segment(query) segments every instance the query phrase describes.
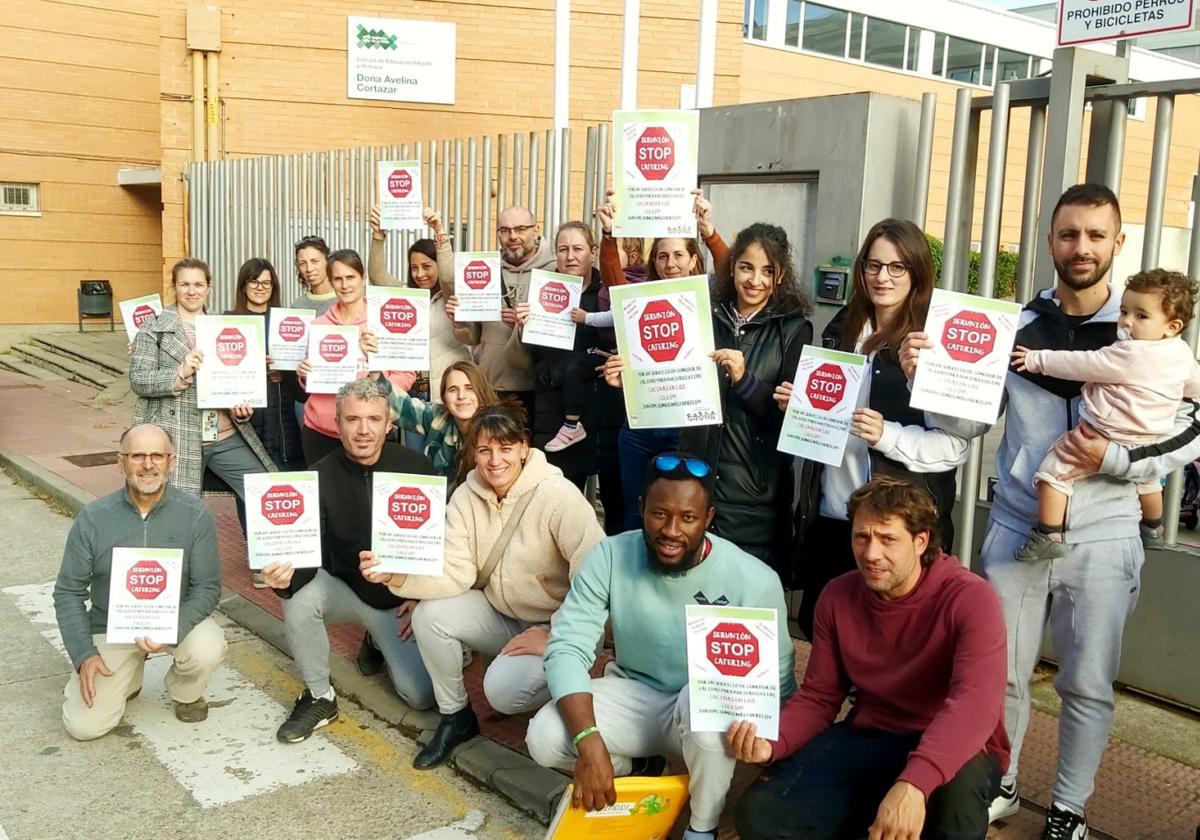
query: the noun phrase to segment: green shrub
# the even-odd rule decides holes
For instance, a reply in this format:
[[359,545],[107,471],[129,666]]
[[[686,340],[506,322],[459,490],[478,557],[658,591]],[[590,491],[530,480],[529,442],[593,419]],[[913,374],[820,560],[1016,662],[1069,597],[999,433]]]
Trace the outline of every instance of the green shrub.
[[[1018,259],[1018,254],[1002,250],[998,252],[993,297],[1000,299],[1012,299],[1015,292],[1015,278]],[[944,246],[941,240],[927,233],[926,237],[932,256],[937,286],[942,286],[942,266],[944,254]],[[968,293],[977,294],[979,287],[979,268],[981,256],[978,251],[971,251],[969,259],[968,284]]]

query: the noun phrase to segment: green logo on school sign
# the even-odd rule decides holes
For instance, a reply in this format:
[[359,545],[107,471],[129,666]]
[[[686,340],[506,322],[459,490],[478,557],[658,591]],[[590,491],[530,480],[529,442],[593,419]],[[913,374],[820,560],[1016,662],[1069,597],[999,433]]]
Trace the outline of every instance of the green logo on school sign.
[[397,35],[390,35],[381,29],[368,29],[360,24],[357,28],[357,47],[362,48],[376,48],[388,50],[397,50]]

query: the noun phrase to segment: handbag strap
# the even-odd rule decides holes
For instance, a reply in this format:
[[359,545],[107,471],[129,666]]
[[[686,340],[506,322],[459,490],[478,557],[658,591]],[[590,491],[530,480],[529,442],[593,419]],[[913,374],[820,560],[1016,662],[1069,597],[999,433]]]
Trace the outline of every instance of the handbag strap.
[[511,541],[522,515],[531,502],[536,491],[534,487],[518,501],[491,550],[479,574],[478,580],[486,582],[499,563],[502,556]]

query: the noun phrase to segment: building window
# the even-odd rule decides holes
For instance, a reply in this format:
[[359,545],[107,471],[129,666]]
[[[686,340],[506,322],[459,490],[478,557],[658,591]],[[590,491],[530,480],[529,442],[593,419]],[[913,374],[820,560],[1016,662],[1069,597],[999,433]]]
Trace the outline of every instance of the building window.
[[921,38],[921,30],[914,28],[909,28],[908,30],[905,63],[905,69],[912,71],[917,71],[919,67],[920,42]]
[[800,45],[800,24],[801,20],[802,4],[801,0],[788,0],[786,22],[785,43],[790,46],[797,47]]
[[767,41],[767,9],[769,0],[747,0],[748,5],[752,8],[749,39],[759,41]]
[[951,37],[945,37],[945,55],[943,75],[950,80],[978,85],[983,84],[983,45],[978,42]]
[[11,215],[40,215],[39,186],[34,183],[0,182],[0,213]]
[[866,19],[863,15],[851,13],[849,35],[846,54],[848,58],[858,61],[863,61],[865,23]]
[[804,3],[802,42],[801,47],[805,50],[841,58],[846,56],[847,21],[849,16],[847,12],[811,3]]
[[897,69],[906,69],[906,50],[907,26],[879,19],[872,19],[867,23],[865,57],[865,62]]
[[1031,56],[1018,52],[1002,49],[998,49],[996,63],[996,77],[1000,82],[1024,79],[1030,77]]

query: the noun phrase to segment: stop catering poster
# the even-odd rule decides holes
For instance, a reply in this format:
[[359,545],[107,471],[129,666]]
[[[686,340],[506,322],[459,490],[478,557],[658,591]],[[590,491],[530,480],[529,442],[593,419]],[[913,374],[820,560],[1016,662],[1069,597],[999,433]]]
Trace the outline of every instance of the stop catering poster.
[[758,738],[777,739],[780,707],[778,617],[775,609],[685,605],[688,660],[690,718],[692,731],[725,732],[732,723],[745,719],[756,724]]
[[106,641],[111,644],[133,644],[137,637],[146,637],[156,644],[173,645],[177,643],[183,555],[182,549],[165,549],[116,547],[112,550]]
[[522,342],[559,349],[570,350],[574,348],[577,326],[571,317],[572,309],[579,307],[583,286],[583,279],[577,276],[532,269],[528,298],[530,318],[522,329]]
[[163,308],[160,295],[156,293],[144,296],[119,302],[119,307],[124,325],[130,342],[134,340],[138,331],[147,323],[159,315]]
[[715,350],[707,276],[695,276],[620,286],[610,288],[619,356],[624,359],[623,394],[630,428],[675,428],[719,424],[722,418],[717,365],[708,357]]
[[266,340],[263,334],[264,322],[259,316],[225,316],[197,315],[195,319],[195,347],[203,352],[204,357],[196,376],[196,399],[198,408],[228,409],[242,404],[264,408],[267,404]]
[[245,476],[245,503],[247,523],[247,543],[249,568],[259,570],[271,563],[286,563],[295,568],[317,568],[322,565],[318,474],[314,471],[249,474]]
[[380,208],[380,226],[382,230],[403,229],[424,229],[420,161],[402,161],[382,161],[377,166],[378,193]]
[[372,482],[372,524],[371,549],[379,563],[376,572],[437,576],[442,575],[445,525],[446,483],[445,477],[396,473],[374,472]]
[[934,347],[921,350],[911,390],[910,405],[917,409],[993,425],[997,419],[1021,309],[1021,304],[934,289],[924,329]]
[[692,238],[696,236],[695,200],[691,193],[698,183],[698,112],[693,110],[661,111],[617,111],[613,113],[613,184],[616,213],[613,223],[613,236],[666,236]]
[[383,287],[369,286],[366,291],[367,323],[379,341],[379,351],[370,355],[369,370],[428,370],[430,365],[429,356],[430,328],[430,290],[398,287]]
[[805,345],[793,381],[792,396],[788,404],[776,450],[837,467],[842,464],[852,417],[864,379],[867,361],[866,356]]
[[268,353],[271,357],[271,370],[296,370],[300,362],[304,361],[307,353],[308,331],[315,316],[315,311],[306,309],[294,309],[271,307],[269,315],[269,330]]

